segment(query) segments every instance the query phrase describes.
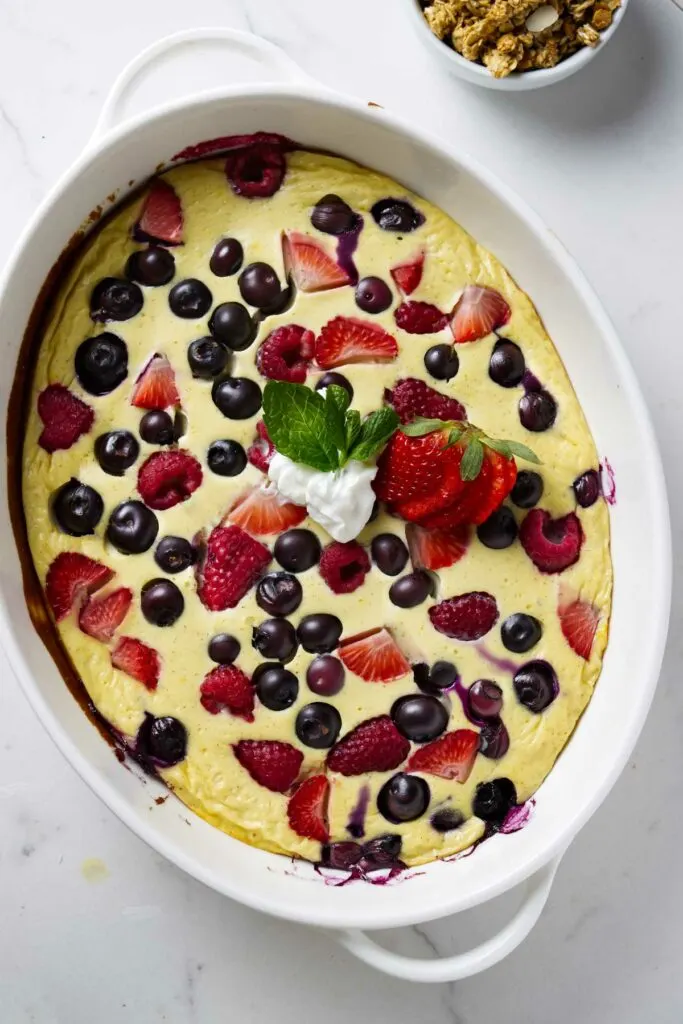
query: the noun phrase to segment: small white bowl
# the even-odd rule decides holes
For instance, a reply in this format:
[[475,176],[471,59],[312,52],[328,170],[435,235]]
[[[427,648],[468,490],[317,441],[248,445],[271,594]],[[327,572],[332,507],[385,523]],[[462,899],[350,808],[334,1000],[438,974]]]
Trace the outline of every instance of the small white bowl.
[[504,78],[495,78],[484,66],[466,59],[433,34],[425,18],[418,0],[405,0],[410,18],[420,39],[449,72],[462,79],[485,88],[503,91],[526,91],[543,87],[561,81],[583,68],[601,52],[620,26],[629,0],[622,0],[622,5],[614,14],[612,23],[608,29],[601,33],[601,41],[596,48],[585,47],[552,68],[514,73]]

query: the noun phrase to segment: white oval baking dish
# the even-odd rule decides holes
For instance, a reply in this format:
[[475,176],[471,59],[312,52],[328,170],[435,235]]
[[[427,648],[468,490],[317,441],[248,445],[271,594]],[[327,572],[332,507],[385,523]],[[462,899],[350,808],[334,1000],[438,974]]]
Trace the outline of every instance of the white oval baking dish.
[[[121,196],[186,145],[218,136],[262,130],[278,131],[307,145],[335,151],[394,177],[449,212],[485,246],[494,251],[536,303],[562,355],[603,456],[609,459],[617,481],[618,499],[611,516],[615,587],[610,641],[596,692],[564,753],[536,796],[535,811],[527,827],[512,835],[496,835],[469,857],[427,865],[392,885],[327,885],[311,864],[290,861],[240,843],[205,823],[172,798],[158,807],[136,774],[124,769],[73,698],[35,632],[23,600],[20,564],[9,521],[5,473],[0,521],[0,639],[26,695],[53,739],[84,780],[127,825],[165,857],[212,888],[265,913],[327,929],[358,957],[388,973],[414,981],[451,981],[471,975],[498,961],[520,943],[540,915],[562,852],[607,794],[629,757],[648,711],[660,669],[670,606],[670,534],[664,480],[652,427],[633,373],[599,301],[565,249],[523,202],[474,161],[386,111],[327,90],[311,82],[281,51],[257,38],[229,30],[203,29],[179,34],[154,45],[134,61],[115,84],[89,147],[42,203],[19,242],[0,283],[0,335],[4,365],[13,368],[37,293],[68,240],[107,194]],[[215,46],[217,39],[231,51],[253,56],[286,83],[225,87],[166,104],[116,125],[123,99],[146,71],[180,47]],[[495,938],[467,953],[435,961],[414,960],[387,951],[358,929],[390,928],[434,920],[480,904],[524,882],[523,902],[516,916]],[[6,408],[12,373],[0,378],[0,394]]]

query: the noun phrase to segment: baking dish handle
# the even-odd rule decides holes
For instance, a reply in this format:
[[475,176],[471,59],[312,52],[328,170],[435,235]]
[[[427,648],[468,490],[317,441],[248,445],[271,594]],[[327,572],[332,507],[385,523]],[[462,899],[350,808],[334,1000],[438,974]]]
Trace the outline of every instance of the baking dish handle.
[[315,80],[309,76],[278,46],[256,35],[238,30],[219,27],[200,27],[174,33],[155,42],[136,56],[123,70],[115,81],[105,101],[89,144],[97,142],[120,122],[126,119],[124,112],[125,102],[144,78],[153,70],[158,68],[184,48],[218,44],[230,52],[247,57],[264,66],[267,72],[267,80],[272,80],[312,84]]
[[470,977],[491,967],[509,955],[528,935],[538,920],[547,901],[553,881],[561,859],[561,854],[539,870],[524,883],[524,895],[522,904],[511,921],[494,936],[473,949],[437,960],[419,959],[395,953],[382,947],[363,931],[352,929],[334,933],[334,938],[353,955],[367,964],[386,974],[408,981],[427,983],[442,983],[458,981]]

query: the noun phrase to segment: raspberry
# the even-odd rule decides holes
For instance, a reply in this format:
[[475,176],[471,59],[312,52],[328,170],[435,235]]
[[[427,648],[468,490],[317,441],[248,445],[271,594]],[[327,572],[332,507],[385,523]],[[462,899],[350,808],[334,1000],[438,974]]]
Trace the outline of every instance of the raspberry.
[[259,420],[256,425],[257,438],[247,450],[247,457],[249,462],[266,474],[272,458],[275,453],[275,448],[269,436],[267,429],[263,420]]
[[290,744],[278,741],[256,740],[243,740],[232,746],[237,760],[257,783],[274,792],[283,793],[291,787],[297,778],[303,759],[303,754]]
[[370,570],[370,561],[366,552],[358,542],[352,541],[347,543],[333,542],[325,548],[320,560],[320,573],[327,584],[334,593],[351,593],[363,584],[366,575]]
[[526,553],[540,571],[547,574],[558,573],[572,565],[578,560],[584,537],[580,521],[573,512],[559,519],[552,519],[549,513],[541,509],[534,509],[527,514],[521,525],[519,533],[519,539]]
[[270,379],[295,383],[305,383],[310,361],[313,357],[315,341],[314,333],[298,325],[294,324],[277,328],[267,337],[258,350],[256,360],[258,368],[262,375]]
[[384,772],[397,768],[406,758],[410,750],[410,742],[400,734],[389,715],[383,715],[364,721],[344,736],[328,754],[327,765],[332,770],[346,776],[354,776],[374,771]]
[[416,416],[447,421],[467,419],[464,407],[455,399],[443,394],[417,378],[405,378],[398,380],[393,389],[386,389],[384,397],[387,402],[392,405],[403,423],[411,422]]
[[200,701],[205,710],[214,715],[225,709],[235,716],[251,723],[254,719],[254,692],[249,678],[236,665],[221,665],[209,672],[200,687]]
[[236,606],[254,584],[271,560],[271,554],[267,547],[252,538],[237,525],[214,528],[208,539],[204,561],[197,574],[199,597],[206,608],[212,611],[220,611]]
[[203,476],[200,464],[189,452],[183,450],[154,452],[141,466],[138,476],[138,489],[146,505],[155,510],[166,510],[188,499],[201,484]]
[[286,171],[286,161],[282,148],[266,143],[258,143],[235,151],[227,156],[225,166],[226,175],[235,194],[250,198],[268,198],[278,191],[284,179]]
[[448,637],[463,641],[471,641],[478,640],[492,629],[499,616],[496,600],[489,594],[481,592],[470,592],[443,601],[429,609],[428,614],[434,628]]
[[38,395],[37,408],[44,427],[37,443],[48,453],[68,449],[85,433],[89,432],[94,422],[94,412],[90,407],[61,384],[50,385]]
[[410,301],[403,303],[395,309],[394,315],[397,326],[409,334],[429,334],[439,332],[448,325],[448,317],[432,304],[418,301]]

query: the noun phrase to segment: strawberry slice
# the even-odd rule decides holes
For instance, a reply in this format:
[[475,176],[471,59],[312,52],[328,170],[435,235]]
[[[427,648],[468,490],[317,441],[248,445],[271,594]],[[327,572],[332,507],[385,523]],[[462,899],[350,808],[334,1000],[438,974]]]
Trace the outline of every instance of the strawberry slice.
[[380,326],[371,322],[354,317],[338,316],[324,325],[316,341],[315,350],[315,357],[319,367],[323,369],[329,369],[348,363],[371,363],[390,362],[396,359],[398,352],[398,346],[396,340]]
[[558,605],[558,614],[563,635],[571,648],[575,653],[586,661],[590,660],[593,643],[600,619],[599,610],[591,603],[581,599],[563,588],[560,593]]
[[408,771],[417,771],[462,783],[467,781],[476,758],[479,744],[479,733],[469,729],[460,729],[446,734],[437,740],[418,748],[409,759],[407,766]]
[[143,684],[148,690],[152,691],[156,689],[161,669],[161,660],[158,652],[138,639],[124,636],[120,638],[111,654],[111,661],[112,665]]
[[137,379],[131,398],[131,404],[136,407],[146,409],[165,409],[170,406],[180,405],[180,397],[176,383],[175,374],[168,359],[163,355],[156,353],[147,364]]
[[206,544],[206,553],[202,564],[197,571],[197,584],[198,594],[205,607],[211,611],[222,611],[236,606],[256,582],[271,560],[271,553],[266,547],[236,525],[225,527],[216,527],[210,535]]
[[228,520],[251,534],[259,535],[276,534],[299,525],[308,515],[306,507],[282,501],[277,491],[268,485],[260,485],[238,497],[229,511]]
[[487,287],[467,285],[454,308],[451,321],[451,329],[456,343],[473,342],[486,336],[509,321],[511,314],[510,306],[499,292]]
[[235,665],[219,665],[207,674],[200,687],[200,703],[209,713],[215,715],[224,710],[249,722],[254,721],[254,690],[248,676]]
[[286,275],[292,277],[297,288],[304,292],[316,292],[333,289],[351,283],[348,275],[314,238],[302,233],[291,231],[283,233],[282,240],[284,264]]
[[461,560],[466,553],[470,540],[470,530],[465,524],[450,530],[427,530],[417,524],[409,523],[406,528],[406,537],[412,563],[414,569],[425,569],[434,571],[452,566]]
[[46,580],[46,596],[56,621],[62,621],[75,606],[80,606],[88,596],[102,587],[114,577],[113,571],[103,564],[77,552],[62,552],[57,556],[48,569]]
[[327,764],[330,769],[348,777],[378,771],[383,772],[395,769],[404,761],[410,750],[410,743],[398,730],[389,715],[383,715],[362,722],[347,734],[332,748],[327,757]]
[[297,835],[324,843],[329,841],[328,809],[330,790],[330,783],[324,775],[317,775],[307,779],[298,786],[288,803],[287,813],[290,826]]
[[121,625],[129,611],[133,596],[132,591],[127,588],[120,588],[100,599],[89,599],[79,615],[79,627],[85,633],[101,642],[106,643],[112,639],[117,628]]
[[293,785],[299,773],[303,759],[303,753],[286,742],[265,740],[242,740],[233,745],[233,750],[238,761],[241,765],[257,783],[274,792],[284,793]]
[[154,179],[144,201],[140,217],[136,226],[136,235],[170,245],[182,244],[183,238],[183,215],[180,200],[172,186],[162,179]]
[[267,429],[263,420],[259,420],[256,425],[256,431],[257,435],[254,441],[247,450],[247,458],[250,463],[263,472],[267,474],[270,463],[276,450],[268,434]]
[[421,250],[408,260],[402,263],[395,265],[390,271],[392,277],[397,287],[403,295],[407,296],[413,293],[420,283],[423,275],[425,258],[425,250]]
[[61,384],[53,384],[44,389],[37,398],[37,410],[44,427],[38,441],[39,445],[50,454],[58,450],[67,450],[84,434],[89,432],[94,422],[94,410]]
[[337,655],[348,670],[369,682],[390,682],[410,673],[410,664],[386,628],[378,628],[342,641]]

